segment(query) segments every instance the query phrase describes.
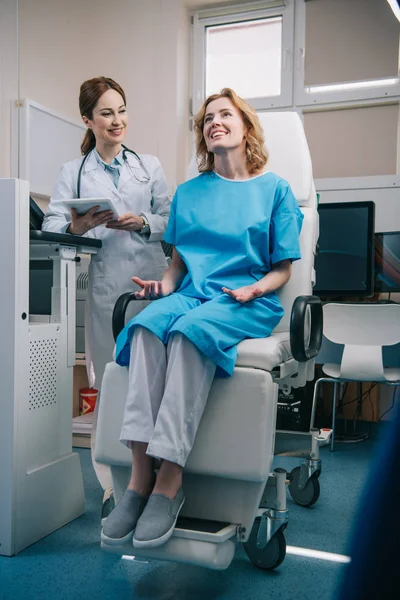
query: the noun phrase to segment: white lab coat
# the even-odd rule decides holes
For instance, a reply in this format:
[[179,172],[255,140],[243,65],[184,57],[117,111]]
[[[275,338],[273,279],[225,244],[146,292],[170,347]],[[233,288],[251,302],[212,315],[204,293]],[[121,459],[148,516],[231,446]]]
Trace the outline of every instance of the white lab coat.
[[[168,264],[160,243],[168,222],[170,203],[165,175],[158,159],[150,155],[139,155],[150,176],[150,181],[145,183],[140,182],[135,178],[134,172],[140,180],[146,179],[146,175],[135,156],[128,151],[120,174],[118,189],[91,151],[82,170],[80,196],[93,198],[110,197],[121,214],[128,212],[145,216],[150,224],[151,236],[143,236],[136,232],[117,231],[100,226],[87,232],[86,236],[102,240],[102,248],[92,257],[89,268],[89,285],[85,316],[85,344],[87,368],[90,385],[100,389],[105,365],[113,359],[112,313],[116,300],[122,293],[138,289],[131,279],[132,275],[146,279],[160,279]],[[59,199],[77,198],[77,179],[82,157],[63,165],[55,185],[48,209],[43,222],[42,230],[60,233],[65,232],[70,222],[70,213],[62,206]]]

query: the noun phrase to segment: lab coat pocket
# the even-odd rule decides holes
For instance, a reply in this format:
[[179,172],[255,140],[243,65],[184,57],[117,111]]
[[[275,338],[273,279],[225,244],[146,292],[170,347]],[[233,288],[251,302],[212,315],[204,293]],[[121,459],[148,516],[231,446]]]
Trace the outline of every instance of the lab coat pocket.
[[110,287],[106,276],[102,275],[97,275],[92,277],[91,284],[91,289],[92,303],[94,311],[98,316],[100,320],[113,309],[113,304],[110,299]]
[[95,297],[104,296],[107,292],[107,281],[105,276],[103,275],[96,275],[91,278],[91,283],[92,293]]

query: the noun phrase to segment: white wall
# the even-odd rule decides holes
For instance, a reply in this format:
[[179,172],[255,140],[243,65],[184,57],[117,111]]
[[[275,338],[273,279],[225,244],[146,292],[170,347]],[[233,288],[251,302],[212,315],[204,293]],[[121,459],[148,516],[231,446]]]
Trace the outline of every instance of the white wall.
[[316,178],[357,177],[362,177],[386,175],[395,175],[397,171],[397,151],[398,137],[397,130],[399,119],[399,103],[373,106],[355,107],[350,107],[340,110],[328,110],[304,113],[304,125],[313,162],[313,171]]
[[0,129],[1,133],[0,140],[0,178],[6,178],[11,176],[11,110],[10,108],[12,100],[18,100],[18,0],[0,0]]
[[72,118],[79,119],[78,100],[80,84],[86,79],[101,75],[112,77],[125,89],[130,117],[130,127],[126,144],[137,151],[157,155],[163,164],[171,190],[182,180],[188,160],[189,30],[187,10],[182,0],[122,0],[114,4],[106,0],[34,0],[19,0],[20,56],[20,96],[32,99],[47,107]]

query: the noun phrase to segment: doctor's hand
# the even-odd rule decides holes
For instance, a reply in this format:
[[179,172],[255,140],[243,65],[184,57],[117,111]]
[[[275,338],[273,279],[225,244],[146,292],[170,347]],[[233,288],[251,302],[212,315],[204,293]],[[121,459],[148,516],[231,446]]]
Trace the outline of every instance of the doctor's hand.
[[241,303],[245,303],[256,298],[263,296],[265,292],[261,286],[256,284],[248,286],[244,286],[235,290],[231,290],[225,287],[222,287],[222,291],[230,296],[235,300]]
[[143,280],[138,277],[132,277],[132,281],[133,281],[143,289],[134,293],[137,299],[155,299],[164,297],[170,295],[174,291],[170,285],[165,282],[161,281],[151,280]]
[[66,232],[75,235],[82,235],[91,229],[101,225],[103,225],[110,221],[113,217],[113,212],[108,210],[97,212],[100,206],[94,206],[83,215],[79,216],[74,208],[71,208],[71,222]]
[[112,229],[126,231],[138,231],[142,229],[144,225],[144,219],[140,216],[136,215],[132,213],[126,213],[111,221],[107,223],[106,227]]

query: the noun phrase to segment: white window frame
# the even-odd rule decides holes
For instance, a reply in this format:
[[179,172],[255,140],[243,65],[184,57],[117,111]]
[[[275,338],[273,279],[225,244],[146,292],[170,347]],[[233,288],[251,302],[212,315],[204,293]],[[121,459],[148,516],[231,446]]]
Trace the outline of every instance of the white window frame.
[[[294,64],[294,105],[304,107],[309,107],[318,105],[357,102],[372,100],[383,100],[400,96],[400,68],[396,77],[379,80],[376,79],[358,82],[345,82],[342,87],[337,83],[314,86],[305,86],[306,22],[306,0],[299,0],[296,4],[295,29]],[[319,88],[320,91],[313,91],[313,88]]]
[[205,99],[206,35],[206,29],[210,26],[222,25],[252,20],[282,16],[282,51],[281,92],[280,96],[272,96],[260,98],[246,98],[256,110],[262,110],[292,106],[293,100],[293,77],[292,54],[294,30],[294,0],[263,0],[240,5],[234,5],[198,11],[192,14],[192,79],[191,110],[192,116],[197,113]]

